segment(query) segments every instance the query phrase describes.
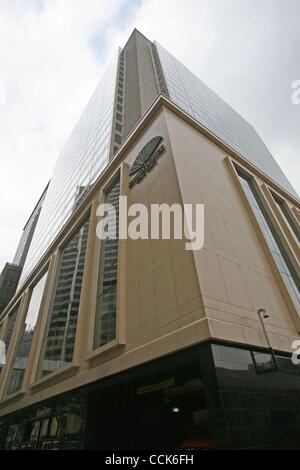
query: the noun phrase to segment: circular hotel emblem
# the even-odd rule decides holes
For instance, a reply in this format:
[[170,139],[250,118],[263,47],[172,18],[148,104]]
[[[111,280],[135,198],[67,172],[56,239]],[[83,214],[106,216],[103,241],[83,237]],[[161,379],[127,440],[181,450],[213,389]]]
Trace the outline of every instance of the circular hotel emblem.
[[133,177],[129,183],[130,188],[141,181],[151,170],[156,163],[161,154],[164,150],[164,145],[159,145],[163,139],[161,136],[156,136],[149,141],[141,150],[137,156],[134,162],[130,171],[129,175]]

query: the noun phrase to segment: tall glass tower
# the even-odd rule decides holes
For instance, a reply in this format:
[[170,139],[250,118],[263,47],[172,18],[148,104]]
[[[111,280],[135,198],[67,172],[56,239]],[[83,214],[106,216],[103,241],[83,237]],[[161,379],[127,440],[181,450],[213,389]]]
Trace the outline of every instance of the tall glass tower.
[[[161,46],[134,30],[123,49],[119,50],[101,80],[58,159],[50,182],[29,218],[12,264],[8,268],[17,268],[16,273],[0,277],[0,347],[6,352],[5,362],[0,350],[0,449],[197,449],[300,448],[300,395],[300,371],[291,359],[292,345],[300,333],[299,232],[300,208],[291,185],[254,129],[228,105]],[[120,194],[128,196],[130,204],[157,205],[161,214],[158,237],[153,236],[153,217],[148,237],[144,236],[141,222],[140,238],[130,235],[126,241],[117,236],[123,230]],[[187,250],[186,239],[178,240],[173,206],[205,204],[205,239],[201,249]],[[99,239],[98,206],[100,200],[113,206],[104,221],[116,236]],[[24,265],[18,292],[9,300],[1,298],[13,280],[15,284]],[[164,241],[165,206],[169,207],[170,236]],[[198,215],[191,219],[200,236],[204,226]]]
[[151,42],[135,29],[124,48],[119,50],[101,79],[94,93],[74,129],[57,161],[41,211],[21,277],[20,286],[87,192],[122,143],[159,94],[163,94],[202,124],[202,125],[270,177],[290,193],[297,196],[293,188],[275,160],[253,127],[199,79],[157,42]]

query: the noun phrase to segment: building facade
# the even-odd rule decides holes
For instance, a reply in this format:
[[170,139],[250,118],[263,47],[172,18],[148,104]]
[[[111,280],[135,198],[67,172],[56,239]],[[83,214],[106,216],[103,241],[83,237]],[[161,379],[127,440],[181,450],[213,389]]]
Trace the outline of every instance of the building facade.
[[[57,163],[34,236],[28,268],[18,291],[0,317],[0,337],[6,345],[7,359],[0,376],[0,440],[2,448],[68,449],[239,448],[300,448],[300,367],[292,361],[293,342],[299,339],[300,326],[299,291],[299,237],[300,207],[298,197],[254,130],[228,106],[161,47],[135,31],[101,82]],[[204,204],[204,245],[201,250],[187,251],[184,239],[109,238],[100,240],[97,236],[98,205],[103,202],[112,204],[116,212],[116,231],[120,229],[119,196],[127,196],[128,205],[138,203],[150,208],[152,204]],[[46,245],[37,249],[47,218],[50,229]],[[54,187],[65,203],[63,210],[54,201]],[[267,313],[262,325],[257,312],[264,308]],[[81,179],[86,162],[90,175]]]
[[30,216],[23,229],[22,235],[20,240],[12,263],[7,262],[0,275],[0,315],[14,295],[17,289],[23,268],[29,249],[41,210],[46,194],[48,186],[47,185]]

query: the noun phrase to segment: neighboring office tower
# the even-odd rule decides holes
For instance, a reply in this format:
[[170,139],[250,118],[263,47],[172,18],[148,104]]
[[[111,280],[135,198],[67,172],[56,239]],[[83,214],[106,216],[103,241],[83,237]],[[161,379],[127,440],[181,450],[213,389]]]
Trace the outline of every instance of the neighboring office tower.
[[22,271],[34,233],[41,210],[46,194],[48,186],[47,185],[28,220],[24,227],[22,235],[17,249],[12,263],[7,262],[0,275],[0,314],[14,295],[16,291]]

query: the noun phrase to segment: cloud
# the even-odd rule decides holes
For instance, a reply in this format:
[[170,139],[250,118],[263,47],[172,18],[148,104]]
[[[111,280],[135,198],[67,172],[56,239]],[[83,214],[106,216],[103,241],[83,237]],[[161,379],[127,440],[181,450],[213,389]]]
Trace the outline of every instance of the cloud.
[[0,0],[0,162],[1,166],[0,205],[1,226],[0,239],[0,268],[13,257],[23,226],[50,176],[56,159],[96,85],[106,65],[118,46],[124,45],[133,28],[137,27],[150,39],[156,39],[247,119],[257,130],[299,193],[300,107],[291,103],[291,83],[300,78],[299,58],[300,48],[300,2],[296,0],[266,0],[262,2],[250,0],[53,0]]
[[155,38],[253,125],[260,135],[297,191],[300,192],[300,107],[293,104],[291,98],[292,93],[291,86],[293,81],[300,78],[299,56],[300,52],[300,30],[299,26],[300,2],[296,0],[266,0],[262,2],[250,0],[201,0],[184,2],[180,0],[146,0],[135,21],[143,32],[151,38]]
[[300,78],[299,56],[300,52],[300,30],[299,26],[300,4],[299,0],[266,0],[262,2],[250,0],[144,0],[128,28],[121,35],[117,28],[110,30],[111,38],[117,35],[125,41],[135,26],[150,39],[156,39],[243,116],[257,131],[299,194],[300,192],[300,105],[292,104],[292,82]]
[[[58,0],[32,1],[0,0],[0,58],[1,62],[0,75],[1,92],[0,113],[0,163],[1,167],[0,204],[1,225],[0,238],[0,270],[6,261],[11,261],[26,221],[51,175],[54,164],[66,140],[92,93],[110,57],[118,46],[117,38],[107,46],[106,35],[119,11],[125,3],[123,0],[75,0]],[[91,45],[91,39],[98,35],[97,51]],[[106,50],[105,54],[101,54],[102,47],[101,40]]]

